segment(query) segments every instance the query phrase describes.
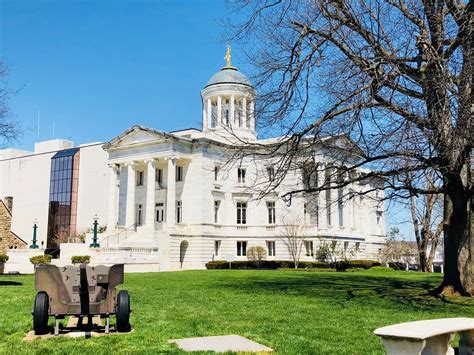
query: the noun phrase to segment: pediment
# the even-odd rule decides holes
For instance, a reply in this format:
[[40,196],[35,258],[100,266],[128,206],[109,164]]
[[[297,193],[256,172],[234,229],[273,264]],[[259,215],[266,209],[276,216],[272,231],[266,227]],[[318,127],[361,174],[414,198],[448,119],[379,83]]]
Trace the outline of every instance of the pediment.
[[134,126],[129,129],[113,139],[104,145],[104,149],[116,148],[123,147],[150,142],[158,143],[160,140],[164,141],[170,136],[163,132],[158,131],[139,126]]
[[160,135],[153,133],[142,131],[135,131],[125,136],[122,140],[121,138],[120,144],[121,146],[126,145],[142,143],[145,143],[151,141],[155,141],[158,139],[164,139],[164,137]]

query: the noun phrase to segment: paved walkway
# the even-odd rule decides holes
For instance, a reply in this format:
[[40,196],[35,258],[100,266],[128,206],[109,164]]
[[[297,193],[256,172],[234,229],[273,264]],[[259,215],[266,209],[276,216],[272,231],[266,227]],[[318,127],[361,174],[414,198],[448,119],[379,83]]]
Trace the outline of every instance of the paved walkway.
[[181,349],[187,351],[203,351],[226,352],[266,352],[270,353],[274,350],[261,344],[260,344],[238,335],[227,335],[223,336],[218,336],[200,337],[169,340],[170,343],[174,343]]

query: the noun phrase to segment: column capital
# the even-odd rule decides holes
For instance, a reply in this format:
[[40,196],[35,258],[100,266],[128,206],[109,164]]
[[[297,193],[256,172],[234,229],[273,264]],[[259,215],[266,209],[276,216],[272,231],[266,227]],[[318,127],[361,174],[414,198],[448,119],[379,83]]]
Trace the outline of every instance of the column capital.
[[108,167],[114,170],[115,172],[119,170],[120,168],[120,164],[108,164]]
[[129,167],[133,169],[136,168],[137,164],[135,161],[130,161],[132,162],[125,162],[123,165],[128,168],[129,168]]
[[175,161],[181,158],[177,156],[176,156],[172,155],[174,156],[168,156],[164,158],[167,161],[177,162]]
[[157,158],[147,158],[149,159],[145,159],[144,162],[144,163],[148,165],[149,164],[151,164],[153,167],[153,165],[158,163],[159,159]]

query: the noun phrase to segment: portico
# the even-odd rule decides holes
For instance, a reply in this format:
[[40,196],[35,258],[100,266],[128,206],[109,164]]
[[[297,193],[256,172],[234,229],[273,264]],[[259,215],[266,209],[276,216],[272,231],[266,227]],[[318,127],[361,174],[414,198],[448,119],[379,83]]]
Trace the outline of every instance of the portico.
[[162,155],[155,157],[151,157],[138,160],[117,162],[110,164],[109,211],[108,222],[109,230],[120,229],[142,229],[151,231],[163,229],[164,224],[166,228],[173,227],[176,223],[176,213],[178,196],[176,184],[185,179],[184,172],[186,166],[190,160],[176,155]]

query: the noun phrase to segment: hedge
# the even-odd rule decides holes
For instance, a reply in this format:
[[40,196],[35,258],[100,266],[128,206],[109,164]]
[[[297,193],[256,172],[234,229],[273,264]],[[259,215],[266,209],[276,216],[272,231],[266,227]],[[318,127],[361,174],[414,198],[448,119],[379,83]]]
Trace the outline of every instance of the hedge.
[[89,264],[90,262],[90,260],[91,256],[87,255],[84,255],[80,256],[72,256],[71,258],[71,262],[74,264],[82,264],[80,263]]
[[9,260],[9,256],[5,254],[0,254],[0,263],[4,263],[8,261]]
[[389,267],[396,270],[406,270],[407,268],[407,264],[402,262],[389,262]]
[[[368,269],[374,266],[380,266],[380,262],[372,260],[346,260],[333,263],[300,261],[298,264],[298,269],[335,269],[339,271],[343,271],[354,268],[359,269]],[[231,269],[278,269],[282,268],[289,269],[294,269],[294,261],[274,260],[264,260],[257,263],[252,261],[235,261],[231,263]],[[224,260],[220,260],[218,261],[211,261],[205,264],[207,269],[229,269],[229,262]]]
[[50,264],[51,262],[52,256],[50,255],[39,255],[30,258],[30,262],[36,266],[36,265],[43,264]]

